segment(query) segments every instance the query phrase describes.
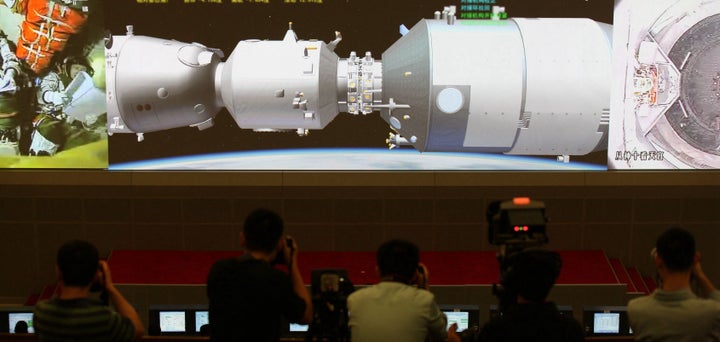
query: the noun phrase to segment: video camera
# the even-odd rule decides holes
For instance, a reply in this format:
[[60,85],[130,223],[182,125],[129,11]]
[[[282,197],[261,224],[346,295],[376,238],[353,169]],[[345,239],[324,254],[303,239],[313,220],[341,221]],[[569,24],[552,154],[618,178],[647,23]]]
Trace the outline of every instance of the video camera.
[[501,246],[502,257],[522,250],[529,247],[536,247],[541,246],[549,241],[546,231],[547,218],[545,215],[545,206],[543,202],[532,200],[526,197],[519,197],[506,201],[497,201],[490,203],[487,210],[488,234],[488,240],[490,244]]
[[493,294],[499,299],[499,308],[501,313],[509,305],[515,303],[517,294],[509,291],[505,285],[508,278],[512,278],[512,256],[528,248],[540,247],[549,241],[546,231],[547,218],[545,214],[545,204],[540,201],[534,201],[526,197],[520,197],[505,201],[497,201],[490,203],[487,210],[488,234],[488,242],[500,247],[497,257],[500,268],[501,280],[500,284],[493,284]]
[[318,269],[311,272],[311,287],[313,303],[313,314],[312,321],[306,335],[306,341],[335,341],[342,342],[350,340],[350,331],[348,325],[347,297],[354,291],[354,287],[348,278],[346,269]]

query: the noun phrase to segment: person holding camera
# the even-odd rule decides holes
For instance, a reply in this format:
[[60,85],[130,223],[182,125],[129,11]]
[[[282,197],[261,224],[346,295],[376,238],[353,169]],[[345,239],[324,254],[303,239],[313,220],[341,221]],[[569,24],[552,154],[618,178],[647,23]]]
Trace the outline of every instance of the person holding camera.
[[[696,250],[695,239],[689,231],[676,227],[667,230],[658,237],[652,255],[660,280],[657,289],[649,295],[633,299],[628,304],[628,317],[636,340],[645,341],[720,341],[720,294],[701,268],[700,255]],[[693,292],[693,282],[697,285],[698,295]]]
[[[58,251],[56,268],[59,280],[59,295],[55,298],[40,302],[35,306],[33,321],[35,331],[40,341],[132,341],[144,334],[144,328],[137,313],[133,307],[114,286],[108,265],[105,261],[99,260],[99,253],[95,246],[88,242],[79,240],[66,242]],[[105,304],[92,298],[91,291],[102,290],[117,311],[112,310]]]
[[355,291],[348,298],[349,325],[353,342],[393,341],[398,342],[423,342],[429,337],[434,341],[459,341],[459,337],[455,334],[456,324],[446,331],[447,320],[436,303],[433,294],[428,291],[428,270],[419,260],[419,248],[411,242],[403,240],[391,240],[382,244],[377,251],[377,268],[380,278],[378,284]]
[[[227,342],[240,341],[278,341],[281,335],[283,318],[292,323],[309,324],[312,318],[312,305],[311,298],[304,284],[297,262],[298,247],[295,241],[290,238],[283,238],[284,225],[280,216],[274,212],[264,209],[256,209],[245,220],[241,237],[241,245],[245,248],[245,252],[240,258],[230,258],[217,261],[212,267],[207,277],[207,294],[209,301],[209,310],[210,340]],[[275,269],[274,264],[284,264],[288,266],[289,274]]]

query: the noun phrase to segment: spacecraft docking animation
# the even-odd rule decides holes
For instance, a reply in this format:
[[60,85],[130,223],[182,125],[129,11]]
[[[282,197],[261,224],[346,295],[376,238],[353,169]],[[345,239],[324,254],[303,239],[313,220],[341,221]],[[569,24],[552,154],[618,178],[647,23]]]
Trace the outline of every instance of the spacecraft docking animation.
[[302,135],[325,128],[340,112],[360,115],[378,111],[390,127],[389,146],[411,145],[419,151],[484,152],[526,155],[556,155],[561,159],[606,149],[609,119],[612,26],[588,19],[514,18],[506,20],[457,20],[452,5],[431,19],[422,19],[382,54],[381,62],[368,53],[339,58],[333,50],[342,38],[338,32],[334,41],[298,40],[291,26],[282,41],[241,40],[225,62],[221,51],[198,44],[135,35],[129,25],[127,35],[109,37],[106,50],[108,117],[108,133],[136,133],[141,141],[143,133],[188,126],[204,129],[212,126],[215,115],[225,106],[239,127],[259,131],[292,131]]

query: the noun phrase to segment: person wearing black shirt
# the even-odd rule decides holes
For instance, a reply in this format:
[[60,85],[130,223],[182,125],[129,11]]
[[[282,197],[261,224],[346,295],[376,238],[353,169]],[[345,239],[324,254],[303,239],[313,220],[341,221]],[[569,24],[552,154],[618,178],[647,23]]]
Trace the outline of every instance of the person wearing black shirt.
[[581,324],[571,317],[561,315],[556,305],[552,302],[545,301],[547,296],[559,275],[561,267],[561,259],[558,253],[539,249],[529,249],[507,257],[502,283],[506,291],[515,296],[515,302],[506,306],[501,315],[492,319],[484,325],[477,337],[477,341],[551,341],[582,342],[584,338],[584,332]]
[[[207,278],[207,294],[209,301],[209,310],[210,340],[227,342],[240,341],[278,341],[283,330],[283,318],[290,322],[308,324],[312,316],[312,307],[311,298],[304,284],[297,263],[297,245],[294,240],[283,238],[283,221],[276,213],[262,208],[254,211],[246,218],[241,236],[241,244],[246,248],[242,257],[219,260],[212,267]],[[288,265],[289,274],[274,268],[275,263],[284,263]]]

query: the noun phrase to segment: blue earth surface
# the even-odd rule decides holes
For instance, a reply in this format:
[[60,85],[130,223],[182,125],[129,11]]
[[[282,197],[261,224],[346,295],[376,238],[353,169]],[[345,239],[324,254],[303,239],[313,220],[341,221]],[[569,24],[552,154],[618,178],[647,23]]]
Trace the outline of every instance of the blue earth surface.
[[115,164],[110,165],[110,170],[381,170],[385,171],[406,170],[573,170],[606,170],[605,165],[600,165],[574,162],[564,163],[549,159],[520,156],[510,156],[498,154],[430,152],[421,153],[414,150],[358,149],[344,149],[300,149],[222,153],[176,157]]

